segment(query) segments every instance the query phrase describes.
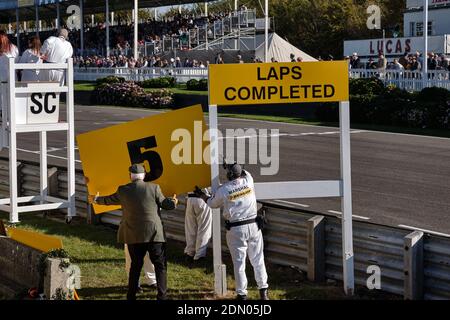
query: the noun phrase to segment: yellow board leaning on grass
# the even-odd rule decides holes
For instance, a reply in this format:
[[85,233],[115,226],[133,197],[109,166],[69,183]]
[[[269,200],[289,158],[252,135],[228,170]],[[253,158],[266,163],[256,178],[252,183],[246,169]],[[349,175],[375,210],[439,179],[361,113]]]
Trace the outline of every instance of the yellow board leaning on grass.
[[333,62],[274,63],[234,64],[210,64],[209,69],[209,85],[210,105],[220,105],[218,106],[257,104],[319,102],[349,101],[348,63],[344,61],[336,61]]
[[[87,184],[89,193],[95,195],[98,191],[100,196],[114,194],[119,186],[130,182],[128,168],[133,163],[142,163],[147,171],[147,180],[159,184],[165,196],[171,196],[175,193],[180,194],[193,190],[195,186],[206,187],[210,185],[210,164],[204,162],[203,151],[209,144],[209,138],[203,141],[204,134],[207,129],[204,122],[204,118],[201,105],[194,106],[160,114],[94,131],[76,136],[84,174],[88,179]],[[191,138],[188,144],[191,148],[190,161],[178,162],[172,159],[173,149],[183,141],[179,135],[172,136],[175,132],[189,134]],[[93,205],[96,214],[119,209],[119,206],[107,206]]]
[[52,250],[59,249],[63,248],[62,240],[60,238],[32,231],[14,228],[8,228],[7,232],[9,236],[12,239],[25,245],[46,253]]

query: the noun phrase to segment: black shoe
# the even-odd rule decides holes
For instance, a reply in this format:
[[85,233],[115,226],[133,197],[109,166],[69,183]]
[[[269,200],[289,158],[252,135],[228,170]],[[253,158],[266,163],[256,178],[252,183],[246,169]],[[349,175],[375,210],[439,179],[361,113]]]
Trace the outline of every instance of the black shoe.
[[193,263],[202,263],[206,261],[206,258],[205,257],[201,257],[197,259],[192,260],[195,262]]
[[260,294],[260,300],[269,300],[268,294],[268,290],[266,287],[265,289],[261,289],[259,290]]
[[185,263],[190,264],[192,264],[194,261],[193,257],[187,254],[185,254],[184,260],[185,258]]
[[240,295],[238,294],[236,298],[236,300],[247,300],[247,296],[245,295]]

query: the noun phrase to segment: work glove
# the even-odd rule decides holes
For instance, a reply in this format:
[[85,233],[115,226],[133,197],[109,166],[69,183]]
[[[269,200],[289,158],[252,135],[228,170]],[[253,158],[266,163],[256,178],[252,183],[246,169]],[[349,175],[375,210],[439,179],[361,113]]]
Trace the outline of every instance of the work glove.
[[207,202],[207,201],[210,197],[209,193],[204,192],[204,191],[197,186],[196,185],[194,190],[195,191],[193,191],[196,196],[202,199],[206,202]]

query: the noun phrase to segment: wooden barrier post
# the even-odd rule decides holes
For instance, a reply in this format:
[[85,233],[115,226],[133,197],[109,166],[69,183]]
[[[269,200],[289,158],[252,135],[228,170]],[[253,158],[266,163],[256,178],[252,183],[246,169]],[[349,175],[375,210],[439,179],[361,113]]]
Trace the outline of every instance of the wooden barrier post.
[[325,220],[324,216],[315,216],[307,221],[307,248],[308,252],[307,265],[307,276],[308,280],[316,282],[321,282],[325,280]]
[[424,233],[419,231],[415,231],[405,236],[404,241],[404,300],[416,300],[423,299],[423,237]]

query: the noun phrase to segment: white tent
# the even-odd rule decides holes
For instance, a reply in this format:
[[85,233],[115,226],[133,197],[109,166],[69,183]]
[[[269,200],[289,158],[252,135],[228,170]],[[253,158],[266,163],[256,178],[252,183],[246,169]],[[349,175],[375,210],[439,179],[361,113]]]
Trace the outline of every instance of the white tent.
[[[301,57],[303,61],[317,61],[317,60],[299,49],[288,42],[275,33],[271,33],[269,36],[268,56],[269,60],[273,57],[276,61],[281,62],[291,62],[290,54],[294,54],[295,58]],[[256,45],[255,56],[263,61],[264,61],[264,35],[256,35]]]

